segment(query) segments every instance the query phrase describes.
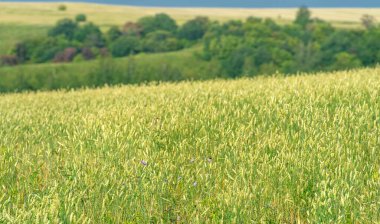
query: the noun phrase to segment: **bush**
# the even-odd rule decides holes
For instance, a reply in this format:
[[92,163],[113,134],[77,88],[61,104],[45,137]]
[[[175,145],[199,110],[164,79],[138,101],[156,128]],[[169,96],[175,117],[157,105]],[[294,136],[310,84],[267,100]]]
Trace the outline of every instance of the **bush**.
[[126,23],[123,27],[123,29],[122,31],[124,35],[139,36],[137,37],[141,36],[143,29],[139,24],[131,22]]
[[14,66],[18,64],[19,62],[17,56],[11,55],[1,55],[0,58],[0,65],[3,66]]
[[108,40],[108,41],[112,42],[118,39],[123,34],[117,26],[112,26],[107,32],[106,36]]
[[113,56],[117,57],[121,57],[140,52],[141,48],[139,39],[137,37],[129,36],[121,36],[121,37],[116,40],[116,41],[112,43],[110,49]]
[[31,49],[31,59],[33,62],[40,63],[49,61],[53,59],[56,55],[58,53],[62,51],[66,48],[70,47],[71,43],[69,41],[62,37],[58,38],[53,38],[49,37],[51,38],[44,38],[37,40],[33,41],[35,45]]
[[71,40],[73,39],[76,32],[77,32],[78,26],[73,20],[69,19],[61,19],[63,20],[59,20],[55,26],[51,29],[48,31],[49,36],[54,37],[62,35],[69,40]]
[[160,52],[173,51],[178,50],[182,48],[182,46],[178,39],[177,39],[169,32],[160,30],[148,34],[144,40],[143,43],[143,50],[147,52]]
[[84,47],[83,49],[82,47],[81,54],[84,60],[90,60],[96,58],[96,55],[91,48],[87,47]]
[[66,11],[67,9],[66,5],[59,5],[58,8],[59,11]]
[[162,30],[174,33],[177,31],[177,26],[176,21],[169,16],[169,15],[162,13],[154,16],[150,16],[141,18],[138,22],[137,24],[141,27],[142,27],[142,34],[145,35],[152,32],[159,30]]
[[17,43],[13,52],[17,58],[20,63],[22,63],[30,59],[29,51],[29,47],[27,43],[28,42],[20,42],[18,43]]
[[78,14],[75,19],[76,22],[80,23],[81,22],[85,22],[87,20],[87,16],[84,14]]
[[204,36],[208,29],[209,21],[207,17],[198,17],[185,23],[179,30],[179,37],[182,38],[193,41],[201,38]]
[[102,33],[99,27],[95,25],[92,23],[88,23],[83,26],[78,28],[75,30],[74,39],[82,43],[87,47],[103,47],[105,44]]
[[71,62],[75,57],[77,53],[77,50],[78,49],[70,47],[72,48],[67,48],[62,52],[57,53],[55,56],[53,61],[57,63],[66,62]]

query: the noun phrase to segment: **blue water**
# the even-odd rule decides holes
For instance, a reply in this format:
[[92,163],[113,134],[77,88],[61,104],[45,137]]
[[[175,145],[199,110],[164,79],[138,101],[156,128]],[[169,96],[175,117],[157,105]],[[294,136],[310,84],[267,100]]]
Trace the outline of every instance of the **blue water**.
[[370,7],[380,7],[380,0],[106,0],[59,0],[58,1],[54,0],[46,1],[48,0],[26,0],[22,1],[0,0],[0,2],[32,2],[36,1],[41,2],[63,2],[61,1],[70,2],[89,2],[109,4],[131,5],[142,6],[153,6],[176,7],[236,7],[247,8],[252,7],[256,8],[267,7],[297,7],[301,6],[316,7]]

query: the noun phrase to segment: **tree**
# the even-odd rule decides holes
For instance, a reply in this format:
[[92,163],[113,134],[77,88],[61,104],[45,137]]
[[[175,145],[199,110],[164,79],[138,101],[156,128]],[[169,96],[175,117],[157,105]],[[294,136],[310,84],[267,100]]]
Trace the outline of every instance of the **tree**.
[[74,36],[74,39],[84,44],[85,46],[90,47],[103,47],[104,45],[104,40],[100,28],[92,23],[88,23],[76,29]]
[[49,61],[53,59],[57,53],[62,51],[66,48],[70,47],[70,42],[66,39],[63,37],[54,38],[50,37],[46,37],[48,38],[42,38],[34,41],[34,45],[35,44],[31,50],[31,59],[33,62],[40,63]]
[[122,31],[124,35],[139,36],[141,36],[143,29],[139,24],[132,22],[127,22],[123,27]]
[[306,7],[301,7],[298,11],[296,16],[295,23],[299,25],[304,28],[311,22],[311,14],[310,10]]
[[151,52],[162,52],[178,50],[183,47],[182,46],[176,38],[170,32],[161,30],[149,33],[144,39],[143,42],[143,47],[144,51]]
[[190,20],[183,25],[179,30],[179,37],[182,38],[192,41],[197,40],[203,37],[207,31],[209,23],[209,19],[206,17],[197,17],[196,19]]
[[85,22],[87,19],[86,15],[84,14],[78,14],[75,19],[76,22],[80,23],[81,22]]
[[115,41],[116,40],[121,36],[122,36],[122,32],[120,30],[117,26],[112,26],[108,31],[106,35],[108,40],[111,42]]
[[111,44],[110,49],[113,56],[117,57],[121,57],[129,55],[134,53],[138,53],[140,50],[140,42],[138,38],[137,37],[129,36],[120,36],[116,41]]
[[350,54],[346,52],[340,52],[342,53],[338,53],[335,57],[335,61],[331,67],[332,70],[336,70],[349,69],[360,67],[362,64],[360,60],[354,55]]
[[158,14],[154,15],[156,16],[149,16],[141,18],[137,23],[141,28],[142,26],[142,34],[145,35],[152,32],[159,30],[169,31],[167,32],[175,33],[178,27],[174,19],[172,19],[169,15],[162,13]]
[[75,32],[77,31],[78,27],[77,23],[70,19],[61,19],[63,20],[59,20],[55,26],[51,29],[49,30],[48,34],[53,37],[61,35],[65,36],[67,39],[72,40],[74,37]]
[[375,17],[374,17],[370,15],[366,14],[367,15],[363,15],[361,19],[362,24],[366,29],[370,29],[374,27],[375,27],[376,21]]

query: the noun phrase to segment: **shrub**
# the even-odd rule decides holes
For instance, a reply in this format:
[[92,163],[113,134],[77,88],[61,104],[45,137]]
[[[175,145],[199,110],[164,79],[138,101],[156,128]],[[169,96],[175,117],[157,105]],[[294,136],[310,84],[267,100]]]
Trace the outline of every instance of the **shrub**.
[[80,23],[81,22],[85,22],[87,20],[87,16],[84,14],[78,14],[75,19],[76,22]]
[[14,66],[18,64],[19,62],[17,56],[13,55],[1,55],[0,58],[0,65],[5,66]]
[[77,53],[77,50],[78,49],[70,47],[72,48],[67,48],[62,52],[57,53],[55,56],[53,61],[57,63],[64,62],[71,62],[75,57]]
[[162,52],[178,50],[182,48],[182,47],[181,43],[169,32],[160,30],[148,34],[144,40],[143,43],[143,50],[149,52]]
[[177,29],[177,25],[175,20],[170,17],[169,15],[162,13],[152,16],[144,17],[139,20],[137,24],[142,27],[143,36],[144,35],[159,30],[169,31],[167,32],[175,33]]
[[139,39],[137,37],[129,36],[121,36],[121,37],[111,44],[111,49],[110,49],[113,56],[117,57],[121,57],[126,56],[130,54],[137,53],[139,52],[141,48]]
[[93,24],[93,23],[89,23],[85,25],[76,29],[74,36],[74,39],[82,43],[87,47],[103,47],[105,44],[102,33],[99,27]]
[[70,47],[71,43],[63,37],[58,38],[54,38],[48,37],[50,38],[44,38],[33,41],[34,45],[32,49],[31,50],[31,59],[33,62],[40,63],[49,61],[53,59],[56,55],[58,53],[62,51],[66,48]]
[[208,29],[209,21],[207,17],[198,17],[185,23],[179,30],[179,37],[182,38],[189,40],[197,40],[203,37],[207,30]]
[[108,41],[112,42],[116,40],[121,36],[122,36],[122,32],[120,30],[117,26],[112,26],[107,32],[106,36],[107,36]]
[[19,62],[22,63],[30,59],[29,51],[28,46],[29,45],[25,42],[21,42],[17,43],[13,51]]
[[138,23],[129,22],[127,23],[123,26],[123,27],[122,31],[124,35],[139,36],[141,36],[143,29]]
[[76,32],[77,32],[78,26],[73,20],[69,19],[61,19],[63,20],[59,20],[55,26],[53,28],[49,30],[48,34],[53,37],[62,35],[69,40],[71,40],[73,39]]
[[105,57],[109,57],[110,56],[110,52],[109,52],[108,48],[102,47],[104,48],[99,49],[99,53],[100,57],[105,58]]
[[66,11],[67,10],[67,6],[65,5],[59,5],[58,8],[59,11]]
[[96,55],[91,48],[87,47],[84,47],[83,49],[82,47],[81,54],[84,60],[90,60],[96,58]]

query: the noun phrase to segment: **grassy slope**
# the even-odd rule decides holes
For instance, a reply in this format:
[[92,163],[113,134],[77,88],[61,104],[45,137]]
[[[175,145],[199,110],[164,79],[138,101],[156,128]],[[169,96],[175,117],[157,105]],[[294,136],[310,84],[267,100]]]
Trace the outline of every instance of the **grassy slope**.
[[195,47],[175,52],[160,53],[152,54],[139,54],[135,56],[122,58],[116,58],[111,60],[105,59],[106,61],[100,60],[96,60],[64,64],[38,64],[22,65],[14,67],[4,67],[0,68],[0,92],[13,92],[21,86],[27,86],[31,89],[46,90],[66,88],[76,88],[91,85],[91,81],[95,76],[99,76],[99,69],[116,69],[118,70],[106,71],[116,77],[121,76],[127,76],[130,78],[122,78],[129,83],[141,83],[161,80],[162,81],[168,80],[172,81],[179,80],[203,80],[222,76],[220,75],[218,67],[218,63],[214,61],[208,62],[193,55],[200,49],[196,45]]
[[[0,209],[0,222],[50,222],[99,223],[147,223],[151,221],[209,222],[244,223],[258,222],[271,223],[375,223],[380,221],[380,69],[365,69],[356,71],[285,78],[280,77],[186,83],[139,87],[132,86],[70,92],[58,92],[2,95],[0,99]],[[141,165],[141,160],[147,161],[147,166]]]
[[[297,9],[221,9],[213,8],[209,9],[195,8],[149,8],[122,6],[116,6],[92,4],[74,3],[65,3],[67,10],[63,12],[56,10],[61,3],[0,3],[0,54],[8,53],[16,41],[32,36],[39,35],[45,32],[47,27],[53,25],[57,20],[68,17],[72,18],[79,13],[84,13],[88,15],[88,19],[99,25],[105,29],[112,25],[121,25],[128,21],[134,21],[143,16],[155,14],[161,12],[167,13],[174,17],[180,24],[198,15],[205,15],[215,20],[224,21],[234,19],[244,19],[250,16],[265,17],[269,17],[277,20],[280,22],[286,22],[293,20]],[[317,17],[331,21],[336,25],[342,27],[358,27],[358,22],[363,14],[369,14],[373,15],[380,20],[380,9],[313,9],[313,14]]]

